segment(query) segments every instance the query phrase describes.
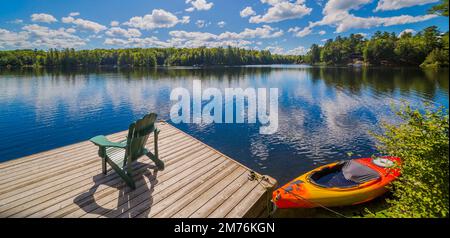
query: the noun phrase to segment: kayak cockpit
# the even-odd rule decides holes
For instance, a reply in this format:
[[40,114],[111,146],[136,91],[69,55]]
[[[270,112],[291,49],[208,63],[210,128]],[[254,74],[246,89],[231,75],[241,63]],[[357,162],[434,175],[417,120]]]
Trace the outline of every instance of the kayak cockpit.
[[330,167],[326,167],[319,170],[311,173],[309,177],[310,182],[318,186],[326,188],[350,188],[359,186],[361,184],[380,179],[380,174],[376,171],[354,160],[340,162]]

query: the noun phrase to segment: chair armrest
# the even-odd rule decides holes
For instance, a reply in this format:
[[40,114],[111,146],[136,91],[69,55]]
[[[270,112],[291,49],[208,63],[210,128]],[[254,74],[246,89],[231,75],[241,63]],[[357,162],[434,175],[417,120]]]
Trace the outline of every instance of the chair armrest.
[[122,148],[126,148],[126,143],[123,143],[127,140],[119,142],[112,142],[108,140],[105,136],[101,135],[97,136],[96,136],[90,139],[91,142],[98,146],[103,147],[111,147]]

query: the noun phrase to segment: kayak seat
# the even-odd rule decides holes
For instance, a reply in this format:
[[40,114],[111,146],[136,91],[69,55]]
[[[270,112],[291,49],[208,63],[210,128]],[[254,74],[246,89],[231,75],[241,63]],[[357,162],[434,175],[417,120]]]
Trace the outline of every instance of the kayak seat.
[[370,181],[375,180],[380,178],[380,175],[375,171],[357,162],[351,160],[341,162],[332,167],[327,167],[315,172],[310,175],[310,180],[312,183],[322,187],[331,188],[349,188],[358,186],[360,184]]

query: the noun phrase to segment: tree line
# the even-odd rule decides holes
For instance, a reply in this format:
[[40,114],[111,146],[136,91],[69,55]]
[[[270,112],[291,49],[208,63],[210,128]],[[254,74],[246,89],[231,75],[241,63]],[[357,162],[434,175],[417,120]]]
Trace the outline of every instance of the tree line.
[[143,48],[121,49],[96,49],[86,50],[64,49],[60,50],[56,49],[42,50],[18,50],[0,51],[0,67],[89,67],[108,66],[131,67],[146,67],[159,65],[180,66],[189,66],[228,65],[270,64],[286,64],[300,62],[300,56],[293,56],[273,54],[266,50],[250,50],[232,47],[222,48],[209,48],[201,47],[199,48]]
[[352,34],[348,37],[343,37],[339,36],[334,39],[327,40],[323,46],[313,44],[307,54],[303,59],[305,63],[313,64],[336,65],[354,64],[355,63],[375,65],[395,65],[410,66],[433,67],[448,67],[449,63],[449,32],[441,33],[436,26],[431,26],[415,34],[411,32],[405,32],[400,35],[393,33],[377,31],[370,39],[367,39],[360,34]]

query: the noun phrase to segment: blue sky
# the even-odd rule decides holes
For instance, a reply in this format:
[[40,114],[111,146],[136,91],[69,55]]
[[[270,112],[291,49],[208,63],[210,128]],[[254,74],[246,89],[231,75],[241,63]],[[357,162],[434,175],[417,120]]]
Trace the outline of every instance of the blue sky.
[[362,33],[369,36],[378,30],[400,33],[405,30],[416,32],[428,26],[435,25],[442,31],[448,31],[448,18],[427,14],[427,10],[439,0],[321,0],[317,1],[303,0],[128,0],[124,1],[114,0],[80,0],[76,1],[62,0],[15,0],[0,2],[0,49],[35,48],[43,49],[72,47],[77,49],[96,48],[153,47],[194,47],[203,46],[212,47],[229,45],[255,49],[268,49],[275,53],[303,54],[312,43],[322,44],[325,39],[353,33]]

